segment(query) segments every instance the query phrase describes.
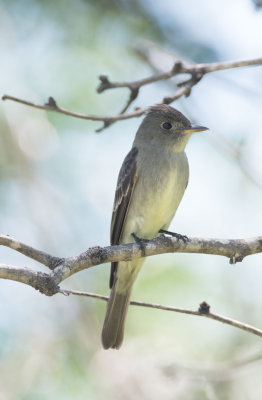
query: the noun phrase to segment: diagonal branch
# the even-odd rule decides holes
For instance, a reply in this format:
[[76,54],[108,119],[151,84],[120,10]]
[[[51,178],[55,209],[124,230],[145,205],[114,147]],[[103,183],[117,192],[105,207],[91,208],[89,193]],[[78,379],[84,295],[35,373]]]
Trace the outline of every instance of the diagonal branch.
[[111,82],[108,77],[103,75],[99,77],[100,81],[100,86],[96,89],[99,94],[106,90],[120,88],[126,88],[130,90],[130,97],[120,113],[114,116],[102,116],[90,114],[84,114],[70,111],[59,106],[53,97],[49,97],[48,102],[43,105],[38,104],[12,96],[6,94],[2,96],[2,100],[10,100],[32,107],[43,110],[56,112],[73,117],[95,121],[103,121],[103,126],[97,130],[98,132],[109,126],[117,121],[138,117],[146,113],[149,107],[139,108],[132,112],[126,113],[127,110],[132,103],[139,95],[139,91],[143,86],[160,81],[167,80],[177,75],[190,75],[189,79],[178,82],[178,88],[172,96],[166,97],[158,102],[169,104],[183,96],[189,96],[193,87],[207,74],[212,72],[242,67],[262,65],[262,58],[245,60],[220,62],[213,63],[193,64],[185,63],[181,61],[176,61],[173,66],[168,72],[160,73],[136,81],[128,82]]
[[8,235],[0,235],[0,245],[2,245],[10,248],[21,253],[22,254],[46,266],[52,270],[59,264],[63,261],[63,259],[49,255],[49,254],[34,248],[16,240]]
[[35,108],[48,111],[52,111],[60,113],[69,116],[87,120],[96,121],[101,121],[106,124],[110,124],[120,120],[123,120],[138,117],[142,115],[146,112],[147,108],[137,110],[134,112],[128,114],[124,114],[115,116],[99,116],[91,114],[85,114],[74,112],[58,106],[56,101],[51,97],[49,97],[48,102],[43,105],[38,104],[25,100],[12,96],[3,94],[2,101],[9,100]]
[[[166,311],[173,311],[173,312],[203,317],[215,320],[225,324],[233,326],[240,329],[254,334],[258,336],[262,337],[262,330],[241,322],[234,319],[228,318],[218,314],[210,312],[210,306],[205,302],[201,303],[198,310],[193,310],[153,303],[144,302],[131,300],[129,305],[158,309]],[[108,301],[109,297],[93,293],[73,290],[60,290],[61,294],[67,295],[74,294],[72,295],[84,296],[98,299]]]

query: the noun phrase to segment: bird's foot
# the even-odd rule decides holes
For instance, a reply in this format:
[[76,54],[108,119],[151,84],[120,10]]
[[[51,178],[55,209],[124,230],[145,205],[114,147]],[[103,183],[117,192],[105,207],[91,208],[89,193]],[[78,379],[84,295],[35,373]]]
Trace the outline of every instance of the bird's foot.
[[136,243],[139,244],[143,257],[145,257],[145,243],[149,241],[146,239],[144,239],[137,237],[138,236],[134,233],[130,234],[132,235]]
[[178,234],[180,233],[171,232],[166,230],[160,229],[159,232],[160,233],[166,234],[177,238],[177,241],[181,240],[185,243],[189,241],[189,239],[186,235]]

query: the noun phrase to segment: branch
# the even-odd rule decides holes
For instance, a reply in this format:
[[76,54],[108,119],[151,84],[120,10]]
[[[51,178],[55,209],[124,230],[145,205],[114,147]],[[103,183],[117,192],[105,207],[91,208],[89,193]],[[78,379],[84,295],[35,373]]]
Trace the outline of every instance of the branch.
[[[144,114],[148,108],[140,109],[128,114],[124,114],[115,116],[100,116],[89,114],[84,114],[73,112],[63,108],[59,107],[53,97],[49,97],[48,102],[43,105],[38,104],[12,96],[8,95],[2,95],[2,101],[9,100],[35,108],[48,111],[52,111],[60,113],[65,115],[87,120],[96,121],[100,121],[104,122],[105,127],[106,127],[117,121],[122,120],[138,117]],[[98,132],[102,129],[98,129],[97,132]]]
[[98,93],[101,93],[106,90],[116,88],[127,88],[131,91],[136,89],[140,89],[141,87],[158,81],[170,79],[172,77],[179,74],[202,75],[212,72],[223,70],[230,69],[255,65],[262,65],[262,58],[257,58],[255,59],[244,60],[238,61],[231,61],[210,63],[194,64],[187,64],[180,61],[175,61],[174,65],[170,71],[153,75],[149,77],[139,80],[131,82],[111,82],[107,76],[103,75],[99,77],[101,82],[97,90]]
[[53,279],[52,279],[51,275],[37,271],[27,268],[11,266],[2,264],[0,264],[0,278],[5,279],[11,280],[26,284],[34,288],[44,294],[49,296],[53,295],[59,291],[59,287],[55,284]]
[[[221,315],[210,312],[210,306],[206,302],[202,302],[199,307],[197,311],[193,310],[164,305],[153,303],[144,302],[136,301],[130,301],[130,305],[158,309],[166,311],[173,311],[173,312],[203,317],[215,320],[225,324],[230,325],[245,331],[249,332],[258,336],[262,337],[262,330],[256,328],[252,326],[230,318],[225,317]],[[109,297],[93,293],[73,290],[60,290],[60,293],[67,295],[74,294],[72,295],[84,296],[98,299],[108,301]]]
[[182,96],[189,96],[193,87],[201,80],[203,76],[209,73],[222,70],[251,66],[262,65],[262,58],[245,60],[198,64],[188,64],[181,61],[176,61],[171,69],[166,72],[153,75],[143,79],[131,82],[111,82],[108,77],[103,75],[99,77],[100,84],[96,92],[101,93],[109,89],[122,88],[126,88],[130,90],[130,95],[127,103],[119,114],[114,116],[101,116],[89,114],[83,114],[70,111],[63,108],[59,107],[53,97],[49,97],[48,102],[43,105],[36,104],[10,95],[3,95],[1,100],[10,100],[32,107],[48,111],[52,111],[78,118],[95,121],[101,121],[104,123],[102,127],[97,130],[98,132],[109,126],[117,121],[138,117],[144,114],[148,109],[148,107],[136,109],[135,111],[129,113],[125,113],[128,108],[137,97],[141,88],[146,85],[160,81],[169,79],[177,75],[189,74],[190,78],[182,81],[178,83],[178,89],[172,96],[163,98],[160,103],[170,104]]
[[[93,266],[115,261],[127,261],[143,257],[160,254],[177,252],[211,254],[226,256],[230,259],[230,263],[234,263],[242,261],[245,256],[262,252],[262,236],[248,239],[211,239],[191,238],[186,241],[180,241],[173,237],[169,237],[161,235],[154,239],[143,242],[143,249],[136,243],[114,246],[89,248],[88,250],[74,257],[64,258],[55,257],[20,242],[8,236],[0,235],[0,244],[11,248],[43,264],[52,270],[50,274],[39,272],[28,268],[4,265],[0,263],[0,278],[14,280],[29,285],[44,294],[50,296],[59,293],[67,295],[74,294],[102,299],[107,301],[108,297],[91,293],[63,290],[58,286],[60,282],[79,271],[89,268]],[[209,318],[241,329],[262,337],[262,331],[247,324],[216,314],[210,312],[210,307],[207,303],[203,302],[197,311],[150,303],[132,301],[131,304],[135,305],[172,311]]]
[[75,257],[63,258],[54,257],[24,244],[8,236],[0,235],[0,244],[11,248],[39,262],[53,270],[51,274],[53,280],[57,284],[72,275],[80,271],[100,264],[109,263],[117,261],[128,261],[144,257],[167,253],[195,253],[219,255],[228,257],[231,264],[242,261],[246,256],[262,252],[262,237],[258,237],[246,239],[213,239],[189,238],[187,242],[179,241],[173,237],[169,237],[161,235],[152,240],[147,241],[143,243],[143,250],[138,243],[133,243],[122,245],[102,247],[93,247]]
[[102,247],[94,247],[89,249],[85,252],[75,257],[65,259],[54,271],[54,275],[56,282],[60,282],[76,272],[104,263],[119,261],[128,261],[144,257],[168,253],[195,253],[219,255],[229,257],[231,265],[242,261],[245,256],[262,252],[262,237],[246,239],[212,239],[190,238],[187,242],[179,241],[175,238],[162,235],[143,244],[143,249],[136,243],[114,246]]
[[49,254],[39,250],[35,249],[34,248],[16,240],[8,235],[0,235],[0,245],[2,245],[10,248],[17,251],[26,256],[34,260],[35,260],[51,269],[52,270],[59,264],[63,261],[63,259],[49,255]]
[[[262,187],[262,180],[260,176],[249,164],[245,156],[245,147],[241,144],[236,144],[235,142],[231,141],[225,136],[221,137],[220,133],[220,141],[215,135],[210,136],[208,139],[215,143],[216,149],[218,145],[222,151],[228,156],[234,160],[241,170],[246,177],[255,185],[261,189]],[[171,52],[165,50],[150,42],[146,42],[146,46],[141,45],[134,47],[134,51],[156,72],[161,74],[165,69],[165,63],[162,62],[163,58],[165,60],[168,56],[168,64],[173,65],[177,59],[177,55]],[[247,92],[247,88],[242,88],[241,85],[241,89]],[[232,85],[234,83],[230,81],[227,81]],[[186,94],[186,87],[185,89],[185,96]],[[224,81],[226,79],[223,77]]]

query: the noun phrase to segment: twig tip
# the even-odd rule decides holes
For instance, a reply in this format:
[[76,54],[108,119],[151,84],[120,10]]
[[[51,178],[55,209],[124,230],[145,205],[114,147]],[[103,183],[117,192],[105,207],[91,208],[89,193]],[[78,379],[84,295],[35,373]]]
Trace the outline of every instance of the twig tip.
[[105,90],[112,87],[112,85],[110,81],[106,75],[101,75],[99,76],[100,84],[97,88],[97,93],[101,93]]

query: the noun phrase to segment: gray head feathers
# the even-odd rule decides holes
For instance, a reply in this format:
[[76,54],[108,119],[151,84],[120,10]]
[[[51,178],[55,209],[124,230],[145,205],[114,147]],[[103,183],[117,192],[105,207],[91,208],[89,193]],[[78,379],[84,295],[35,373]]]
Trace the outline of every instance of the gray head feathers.
[[190,121],[179,111],[172,107],[165,104],[159,104],[154,106],[150,107],[146,115],[146,119],[148,117],[156,116],[154,117],[165,118],[170,119],[177,122],[186,127],[190,127],[191,125]]
[[165,104],[161,104],[150,107],[137,132],[134,143],[134,146],[141,146],[139,147],[153,145],[154,149],[169,149],[171,148],[175,151],[183,151],[191,134],[185,132],[185,130],[192,127],[190,121],[179,111]]

